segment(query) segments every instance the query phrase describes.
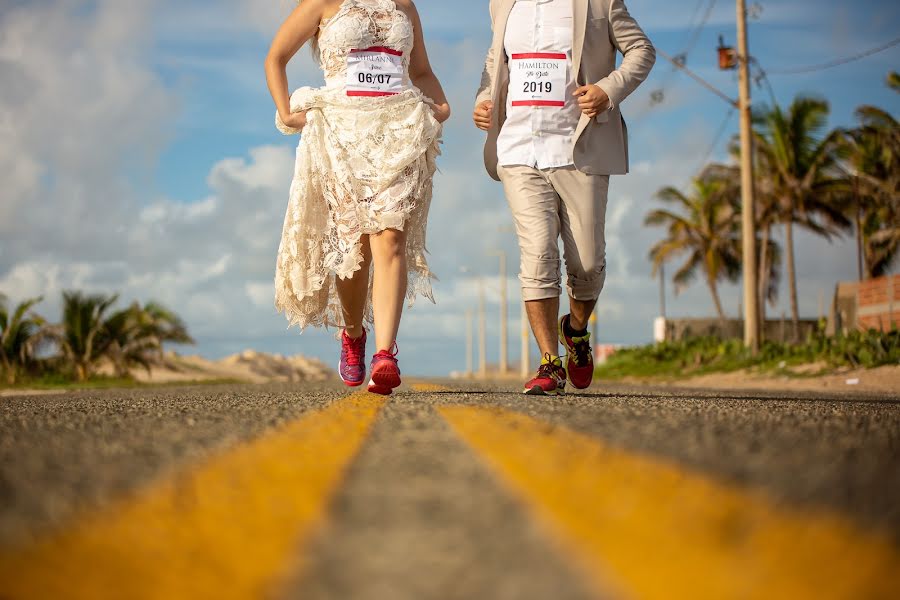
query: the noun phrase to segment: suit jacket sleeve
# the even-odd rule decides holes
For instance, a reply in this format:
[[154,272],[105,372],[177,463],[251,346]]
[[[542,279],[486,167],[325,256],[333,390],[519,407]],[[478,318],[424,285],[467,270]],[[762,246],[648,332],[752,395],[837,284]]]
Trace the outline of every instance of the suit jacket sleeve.
[[596,84],[608,94],[611,108],[619,105],[628,96],[647,78],[655,62],[656,52],[649,39],[628,11],[623,0],[611,0],[609,9],[610,41],[623,56],[622,65]]
[[[495,60],[493,42],[487,53],[484,69],[482,74],[480,86],[476,96],[476,109],[482,102],[493,99],[494,83],[493,81]],[[490,1],[491,30],[494,31],[494,16],[495,0]]]

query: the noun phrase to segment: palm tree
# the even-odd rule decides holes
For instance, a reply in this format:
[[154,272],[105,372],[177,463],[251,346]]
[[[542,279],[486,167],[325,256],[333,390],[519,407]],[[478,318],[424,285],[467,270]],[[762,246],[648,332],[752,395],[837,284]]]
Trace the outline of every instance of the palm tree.
[[105,314],[118,299],[118,296],[94,295],[86,296],[79,292],[63,292],[63,322],[55,328],[53,337],[58,344],[64,356],[72,366],[78,381],[85,381],[90,377],[98,361],[108,353],[112,340],[105,328]]
[[900,92],[900,74],[892,71],[888,75],[887,80],[887,84],[892,90]]
[[656,226],[665,225],[668,230],[668,236],[654,245],[650,252],[654,276],[663,263],[679,255],[687,254],[686,260],[673,277],[677,293],[701,271],[711,294],[718,316],[724,327],[726,319],[719,296],[718,285],[721,279],[736,281],[741,268],[738,212],[733,193],[729,193],[730,182],[709,170],[694,180],[690,196],[673,187],[662,188],[657,194],[657,198],[664,202],[675,205],[680,210],[656,209],[647,214],[644,224]]
[[173,312],[158,303],[151,302],[142,307],[137,302],[125,309],[116,312],[105,321],[102,337],[108,339],[107,354],[115,369],[118,377],[129,377],[132,367],[142,367],[149,372],[152,366],[163,363],[163,351],[165,342],[184,343],[194,343],[181,319]]
[[7,304],[7,298],[0,293],[0,360],[7,384],[12,385],[16,383],[18,370],[26,366],[33,356],[46,324],[45,320],[31,311],[34,306],[41,302],[42,298],[29,299],[21,303],[11,313]]
[[888,112],[873,106],[860,106],[856,112],[859,127],[844,131],[842,140],[844,164],[844,169],[852,186],[854,202],[851,211],[855,217],[861,264],[861,278],[877,277],[887,273],[900,251],[900,125]]
[[756,137],[758,173],[775,200],[773,220],[785,225],[786,262],[794,338],[799,335],[799,315],[794,247],[794,224],[830,239],[851,224],[844,214],[847,197],[846,188],[837,173],[837,149],[839,136],[837,132],[825,133],[829,104],[824,100],[803,96],[797,97],[785,113],[778,105],[755,114],[757,129]]
[[[758,272],[757,282],[760,322],[766,323],[766,302],[773,306],[778,298],[782,256],[781,247],[772,239],[771,230],[778,221],[777,201],[764,179],[756,184],[755,195],[756,215],[755,219],[758,235],[756,246],[758,254],[757,258]],[[711,164],[704,169],[704,176],[719,179],[725,183],[725,193],[734,198],[735,205],[739,204],[741,195],[740,182],[740,168],[735,164]],[[733,143],[730,151],[735,160],[739,160],[740,144]],[[736,212],[735,219],[740,218]]]

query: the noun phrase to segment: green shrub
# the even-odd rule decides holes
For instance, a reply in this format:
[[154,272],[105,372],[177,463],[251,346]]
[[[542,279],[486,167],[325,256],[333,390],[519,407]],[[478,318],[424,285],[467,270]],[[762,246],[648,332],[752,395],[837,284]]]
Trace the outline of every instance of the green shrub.
[[710,337],[701,337],[624,349],[617,352],[598,370],[601,376],[611,378],[631,376],[644,377],[649,376],[672,377],[755,368],[763,370],[777,370],[789,366],[821,362],[830,367],[872,368],[884,365],[900,364],[900,330],[894,329],[888,332],[873,330],[852,332],[846,335],[826,336],[823,327],[801,344],[786,344],[770,341],[763,342],[757,356],[753,357],[740,340],[722,340]]

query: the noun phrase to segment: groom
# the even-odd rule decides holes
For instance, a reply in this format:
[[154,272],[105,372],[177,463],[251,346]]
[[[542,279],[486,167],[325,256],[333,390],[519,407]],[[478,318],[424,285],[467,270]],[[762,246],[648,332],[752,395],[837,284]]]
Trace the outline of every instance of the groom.
[[[655,49],[621,0],[490,0],[493,41],[488,53],[473,117],[476,125],[488,133],[484,154],[486,168],[491,177],[502,182],[514,220],[521,253],[520,280],[530,324],[544,358],[535,378],[525,384],[525,394],[563,394],[567,377],[577,389],[589,387],[594,371],[588,322],[605,281],[605,216],[610,175],[628,172],[627,130],[619,110],[622,102],[647,77],[655,61]],[[561,284],[558,239],[562,237],[571,312],[558,321]],[[617,51],[624,55],[620,67],[616,68]],[[557,340],[564,346],[564,356],[559,355]]]

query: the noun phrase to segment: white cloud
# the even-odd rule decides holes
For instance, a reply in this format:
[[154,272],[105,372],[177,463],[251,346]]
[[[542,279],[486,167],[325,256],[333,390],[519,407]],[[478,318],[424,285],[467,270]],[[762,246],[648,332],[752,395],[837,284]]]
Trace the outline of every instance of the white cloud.
[[[0,289],[17,298],[45,294],[44,313],[55,316],[60,290],[121,291],[125,300],[158,298],[180,312],[203,343],[200,350],[216,355],[250,346],[290,353],[300,350],[330,359],[334,348],[329,336],[311,332],[301,337],[285,333],[285,321],[272,308],[272,277],[295,155],[291,147],[263,143],[276,138],[269,104],[257,106],[264,94],[261,65],[264,43],[293,5],[289,2],[228,0],[219,4],[100,0],[88,8],[74,0],[51,0],[0,8],[0,179],[5,183],[0,208]],[[492,348],[497,334],[497,258],[490,253],[500,248],[509,255],[510,347],[515,355],[518,321],[516,267],[519,254],[502,188],[485,174],[480,156],[484,136],[470,125],[469,115],[486,45],[486,10],[483,1],[420,6],[428,35],[430,57],[450,97],[456,115],[447,128],[429,226],[429,261],[441,280],[435,284],[438,307],[422,302],[406,315],[400,343],[414,345],[418,371],[461,367],[442,360],[449,353],[456,356],[464,338],[465,313],[477,305],[477,276],[488,282],[489,332]],[[662,231],[642,226],[643,215],[654,205],[653,194],[665,184],[684,185],[704,160],[720,118],[706,120],[705,92],[688,84],[667,87],[666,103],[650,112],[644,110],[656,79],[640,89],[624,108],[630,125],[633,172],[627,177],[613,177],[608,215],[608,279],[600,305],[602,342],[637,342],[649,340],[659,292],[645,255]],[[222,133],[232,148],[191,176],[209,187],[187,204],[141,190],[165,144],[181,126]],[[797,236],[802,309],[812,315],[817,309],[818,291],[853,273],[852,243],[833,245],[803,235]],[[629,5],[648,30],[685,27],[685,10],[676,4],[632,0]],[[706,288],[698,283],[669,301],[669,314],[702,315],[712,311]],[[254,88],[253,125],[231,119],[232,99]],[[292,71],[292,85],[315,83],[319,78],[305,50]],[[180,109],[186,94],[212,81],[222,102],[208,100]],[[723,303],[730,314],[737,312],[738,287],[723,286]],[[768,7],[763,19],[787,21],[796,17],[780,6]],[[713,23],[734,22],[728,6],[713,14]],[[164,80],[156,71],[161,66],[177,75]],[[653,76],[664,83],[665,64]],[[694,105],[698,116],[682,120]],[[180,143],[200,144],[189,136]]]

